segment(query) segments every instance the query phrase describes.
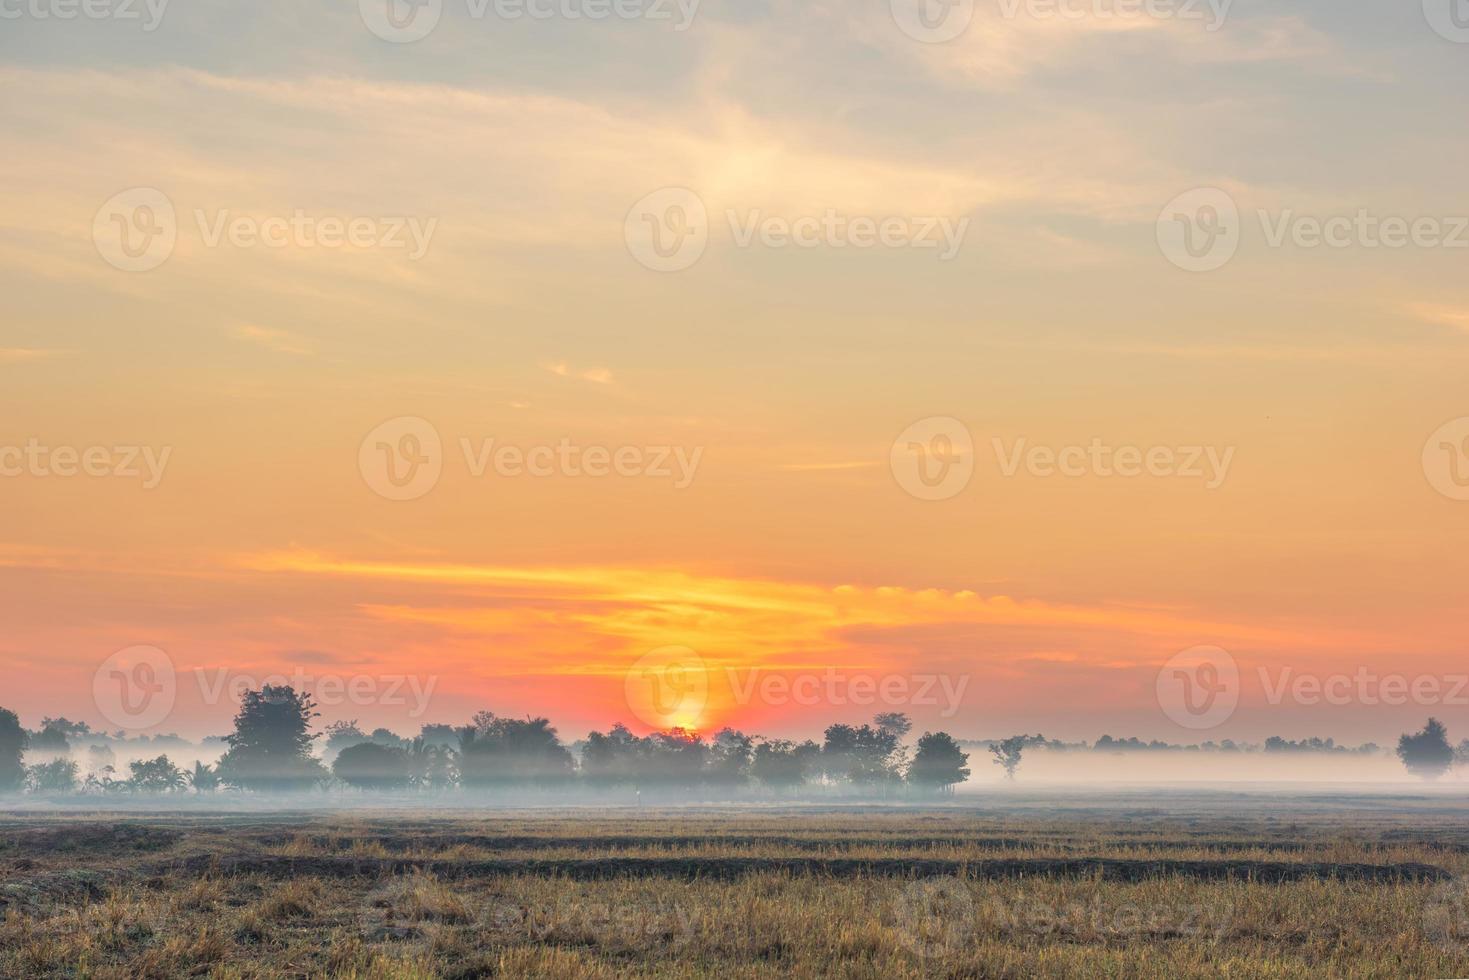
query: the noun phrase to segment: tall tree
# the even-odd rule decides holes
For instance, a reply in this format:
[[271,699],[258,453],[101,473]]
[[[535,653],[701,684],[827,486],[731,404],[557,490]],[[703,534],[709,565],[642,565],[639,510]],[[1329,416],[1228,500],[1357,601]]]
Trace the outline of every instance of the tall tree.
[[972,772],[967,766],[969,756],[961,750],[957,742],[947,732],[926,733],[918,740],[916,753],[907,773],[908,782],[930,790],[951,791],[954,785],[964,782]]
[[1426,780],[1437,779],[1448,771],[1454,760],[1454,751],[1448,740],[1445,726],[1436,719],[1429,718],[1423,729],[1415,734],[1404,734],[1400,737],[1396,753],[1410,772]]
[[1017,735],[991,745],[990,751],[994,757],[992,761],[1004,769],[1007,780],[1013,781],[1017,770],[1021,762],[1024,749],[1030,740],[1025,735]]
[[459,730],[458,762],[462,784],[471,787],[511,784],[549,785],[563,782],[573,775],[575,763],[571,753],[562,745],[548,719],[540,718],[521,720],[497,717],[481,711],[472,724]]
[[814,742],[809,740],[799,745],[787,740],[774,740],[760,739],[755,745],[751,767],[751,776],[775,791],[789,791],[801,786],[809,779],[820,760],[821,747]]
[[17,789],[23,784],[26,774],[22,760],[27,744],[27,734],[20,724],[18,716],[13,712],[7,709],[0,708],[0,791]]
[[327,771],[310,753],[315,736],[310,731],[312,720],[318,716],[310,694],[296,692],[291,686],[267,686],[259,690],[247,691],[235,720],[235,731],[225,739],[229,747],[215,768],[222,781],[243,788],[270,791],[290,791],[307,789],[325,777]]

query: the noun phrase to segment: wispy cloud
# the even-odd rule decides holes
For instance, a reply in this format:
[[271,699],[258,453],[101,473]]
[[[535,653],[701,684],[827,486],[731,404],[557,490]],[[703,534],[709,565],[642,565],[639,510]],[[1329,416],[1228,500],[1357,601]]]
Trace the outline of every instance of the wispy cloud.
[[1469,332],[1469,308],[1447,306],[1420,302],[1409,305],[1409,312],[1424,322],[1450,327],[1462,331]]
[[614,383],[614,376],[608,368],[573,368],[565,362],[549,362],[542,364],[543,369],[558,376],[568,378],[575,378],[597,384],[607,385]]
[[235,333],[239,338],[258,344],[275,352],[297,355],[305,355],[313,353],[312,349],[301,340],[287,331],[247,324],[236,327]]
[[22,348],[0,348],[0,364],[32,362],[59,358],[69,356],[71,351],[56,349]]

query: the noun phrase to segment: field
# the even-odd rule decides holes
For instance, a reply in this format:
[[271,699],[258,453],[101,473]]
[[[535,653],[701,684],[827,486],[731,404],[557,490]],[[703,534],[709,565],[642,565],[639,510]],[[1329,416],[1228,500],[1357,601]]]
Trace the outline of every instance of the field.
[[345,811],[5,812],[0,815],[0,971],[4,977],[618,977],[622,976],[1063,977],[1451,977],[1469,974],[1469,810],[1461,799],[1331,795],[1282,797],[1222,793],[1067,798],[1017,794],[925,809],[870,806]]

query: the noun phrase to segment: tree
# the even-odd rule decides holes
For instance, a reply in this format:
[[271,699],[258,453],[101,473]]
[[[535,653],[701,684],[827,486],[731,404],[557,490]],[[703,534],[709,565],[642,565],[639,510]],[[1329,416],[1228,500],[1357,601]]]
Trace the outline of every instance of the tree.
[[899,779],[898,735],[895,729],[865,725],[858,728],[838,723],[827,728],[822,751],[822,767],[828,778],[839,781],[844,780],[860,787],[894,782]]
[[389,790],[407,788],[412,774],[412,765],[408,752],[400,748],[369,742],[365,742],[343,748],[332,765],[333,775],[357,789]]
[[569,779],[574,772],[575,762],[569,751],[559,741],[556,730],[545,717],[521,720],[496,717],[487,712],[479,712],[473,723],[459,730],[458,762],[461,783],[466,786],[480,787],[503,784],[555,784]]
[[7,709],[0,708],[0,792],[16,789],[23,784],[26,774],[22,759],[27,743],[27,734],[20,724],[18,716],[13,712]]
[[737,730],[726,728],[716,734],[708,750],[707,767],[707,778],[711,784],[729,787],[741,785],[749,778],[749,770],[753,755],[753,740]]
[[1415,734],[1404,734],[1400,737],[1396,752],[1409,772],[1426,780],[1435,780],[1448,771],[1454,760],[1454,751],[1448,742],[1446,728],[1434,718],[1429,718],[1423,729]]
[[189,775],[189,783],[196,792],[211,792],[217,789],[220,784],[220,780],[217,771],[201,761],[196,760],[195,767]]
[[954,785],[964,782],[972,772],[967,766],[968,754],[963,752],[956,741],[945,732],[923,734],[918,741],[916,754],[908,770],[907,778],[910,783],[930,790],[951,791]]
[[70,743],[67,736],[67,728],[57,725],[56,720],[47,718],[44,722],[41,729],[30,736],[28,747],[33,751],[60,754],[70,752]]
[[1023,751],[1029,740],[1026,735],[1013,736],[991,746],[990,750],[994,758],[994,763],[1001,766],[1005,772],[1007,780],[1014,781],[1015,773],[1021,762]]
[[369,736],[360,729],[355,720],[340,720],[326,725],[325,732],[324,750],[329,758],[349,746],[369,741]]
[[235,721],[235,731],[225,739],[230,747],[216,766],[221,781],[248,789],[272,791],[297,791],[305,789],[326,777],[326,769],[311,754],[312,742],[317,736],[310,733],[311,721],[317,714],[310,694],[296,692],[291,686],[266,686],[260,690],[246,691]]
[[59,758],[49,762],[30,766],[27,770],[27,780],[32,791],[38,793],[66,793],[75,791],[78,783],[78,765],[68,758]]
[[407,751],[410,767],[410,786],[421,789],[438,790],[448,788],[458,781],[458,772],[455,762],[455,752],[448,746],[428,741],[421,735],[414,739]]
[[791,790],[804,784],[820,760],[821,747],[809,740],[798,745],[786,740],[773,740],[761,739],[755,746],[750,770],[752,777],[774,790]]
[[186,787],[187,780],[184,772],[172,763],[166,755],[160,755],[154,759],[134,761],[129,764],[131,775],[127,787],[136,792],[158,793],[180,791]]

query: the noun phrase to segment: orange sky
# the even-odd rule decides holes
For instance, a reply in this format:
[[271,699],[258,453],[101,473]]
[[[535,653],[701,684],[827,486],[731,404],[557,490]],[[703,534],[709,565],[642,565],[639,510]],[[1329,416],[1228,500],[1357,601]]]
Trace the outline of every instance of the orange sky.
[[[1384,740],[1433,712],[1469,736],[1469,705],[1267,704],[1258,670],[1449,677],[1464,668],[1467,503],[1434,489],[1450,462],[1434,431],[1468,415],[1469,298],[1461,249],[1271,246],[1255,214],[1469,215],[1462,177],[1465,134],[1448,93],[1462,90],[1464,54],[1413,16],[1378,25],[1307,3],[1295,14],[1243,9],[1215,33],[1176,23],[1107,24],[980,20],[954,43],[922,45],[878,13],[781,2],[758,15],[708,11],[684,34],[637,25],[503,25],[493,44],[464,24],[408,46],[376,40],[351,11],[303,10],[269,2],[225,33],[181,8],[150,36],[113,37],[24,22],[0,66],[7,151],[0,160],[0,449],[140,447],[164,464],[158,478],[25,472],[0,478],[0,660],[14,680],[0,695],[30,726],[55,713],[113,727],[95,700],[94,674],[116,650],[160,647],[178,672],[177,703],[154,730],[222,732],[234,708],[205,692],[219,675],[365,678],[364,694],[322,712],[406,731],[486,710],[546,714],[571,738],[622,719],[649,727],[637,690],[653,652],[682,647],[669,722],[804,736],[890,708],[963,736],[1135,734],[1177,741],[1284,734]],[[739,243],[750,215],[794,221],[826,215],[969,222],[960,251]],[[1205,643],[1229,650],[1245,675],[1241,708],[1215,730],[1188,732],[1160,711],[1154,681],[1170,656]],[[282,219],[305,216],[433,222],[426,250],[210,242],[220,221]],[[1028,447],[1209,448],[1230,460],[1220,477],[1005,472],[1019,441]],[[1186,273],[1160,251],[1159,209],[1199,186],[1225,189],[1245,227],[1235,258],[1210,273]],[[661,189],[693,189],[709,216],[703,255],[686,269],[654,272],[633,236],[639,202]],[[176,243],[157,268],[128,272],[96,237],[110,228],[106,202],[131,188],[155,188],[176,210]],[[972,438],[967,486],[934,501],[904,485],[911,428],[956,418]],[[527,459],[562,445],[600,448],[657,473],[496,471],[493,451],[508,445]],[[439,440],[412,499],[393,499],[375,466],[382,449],[425,451],[420,423]],[[768,675],[806,679],[807,704],[760,684]],[[383,693],[390,684],[425,694],[410,705]],[[851,678],[890,685],[876,703]]]

